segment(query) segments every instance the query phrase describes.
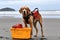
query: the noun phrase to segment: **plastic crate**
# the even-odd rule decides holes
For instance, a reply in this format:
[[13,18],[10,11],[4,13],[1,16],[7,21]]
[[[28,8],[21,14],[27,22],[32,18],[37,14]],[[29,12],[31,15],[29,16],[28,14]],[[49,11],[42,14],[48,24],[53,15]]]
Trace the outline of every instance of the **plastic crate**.
[[30,36],[31,32],[31,28],[11,28],[11,32],[12,38],[16,38],[23,39],[27,39],[31,38],[31,34]]

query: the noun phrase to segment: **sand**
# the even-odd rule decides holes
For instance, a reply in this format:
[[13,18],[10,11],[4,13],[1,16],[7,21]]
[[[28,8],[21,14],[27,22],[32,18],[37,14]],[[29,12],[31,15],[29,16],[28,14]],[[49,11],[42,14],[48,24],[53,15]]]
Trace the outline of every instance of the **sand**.
[[[43,29],[44,29],[44,34],[46,39],[47,38],[46,40],[59,40],[60,39],[60,19],[59,18],[43,18]],[[23,23],[22,18],[11,18],[11,17],[7,17],[6,19],[4,16],[3,18],[0,18],[0,36],[4,36],[2,38],[0,38],[0,40],[13,40],[11,39],[11,32],[10,32],[10,29],[12,27],[12,25],[17,24],[17,23],[20,23],[24,25]],[[37,23],[37,26],[39,30],[39,33],[38,33],[38,38],[41,38],[41,31],[40,31],[40,26],[39,23]],[[35,35],[35,30],[33,26],[33,36]],[[35,39],[32,39],[35,40]],[[33,37],[34,38],[34,37]],[[39,39],[38,40],[39,40]]]

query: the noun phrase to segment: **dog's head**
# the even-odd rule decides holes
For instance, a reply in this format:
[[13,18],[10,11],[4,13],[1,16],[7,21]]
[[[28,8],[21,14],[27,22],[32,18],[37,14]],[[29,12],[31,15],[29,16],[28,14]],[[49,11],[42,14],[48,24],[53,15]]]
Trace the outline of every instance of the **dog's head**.
[[30,14],[30,9],[26,6],[24,6],[20,8],[19,12],[23,14],[25,16],[29,14]]

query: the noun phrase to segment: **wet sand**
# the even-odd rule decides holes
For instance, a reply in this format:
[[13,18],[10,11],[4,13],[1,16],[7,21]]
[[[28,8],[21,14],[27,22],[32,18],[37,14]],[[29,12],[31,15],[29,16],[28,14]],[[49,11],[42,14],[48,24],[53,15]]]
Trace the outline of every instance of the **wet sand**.
[[28,39],[23,39],[11,38],[0,38],[0,40],[60,40],[60,38],[58,37],[53,36],[55,37],[53,37],[52,35],[51,37],[43,38],[38,38],[40,37]]
[[[60,40],[60,19],[56,18],[58,19],[53,18],[55,19],[49,18],[51,19],[47,18],[43,18],[43,25],[44,33],[45,37],[44,40]],[[21,18],[12,18],[6,17],[8,18],[0,18],[0,40],[21,40],[19,39],[12,39],[10,29],[12,26],[13,25],[18,23],[22,23],[24,25]],[[42,40],[41,35],[40,26],[38,22],[37,25],[37,26],[39,30],[38,37],[36,38],[34,37],[31,39],[28,40],[38,40],[36,39],[41,40]],[[35,30],[33,26],[33,37],[35,34]],[[2,36],[2,37],[1,38],[1,36]]]

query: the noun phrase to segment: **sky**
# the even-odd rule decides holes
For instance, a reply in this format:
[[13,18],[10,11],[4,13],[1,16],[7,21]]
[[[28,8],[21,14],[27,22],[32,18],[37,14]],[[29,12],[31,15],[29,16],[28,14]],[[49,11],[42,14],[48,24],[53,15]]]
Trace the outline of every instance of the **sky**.
[[7,7],[15,9],[17,11],[23,6],[27,6],[32,10],[35,8],[39,8],[39,10],[60,10],[60,0],[0,0],[0,9],[3,8]]

